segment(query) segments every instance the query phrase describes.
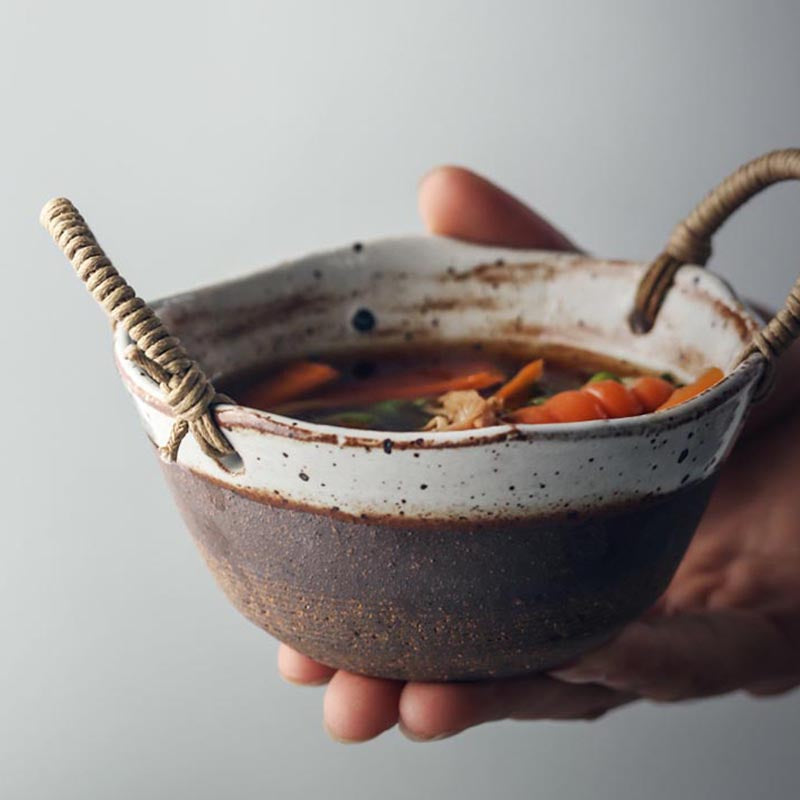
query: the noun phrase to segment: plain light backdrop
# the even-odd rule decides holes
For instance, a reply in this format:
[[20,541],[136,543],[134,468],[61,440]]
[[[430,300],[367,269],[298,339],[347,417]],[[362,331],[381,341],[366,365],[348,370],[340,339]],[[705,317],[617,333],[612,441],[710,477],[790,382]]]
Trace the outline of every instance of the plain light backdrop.
[[[573,800],[796,797],[800,695],[765,702],[733,697],[669,708],[641,704],[596,723],[500,723],[433,745],[412,745],[394,731],[361,748],[330,743],[320,726],[320,692],[284,685],[274,672],[275,643],[229,608],[196,554],[161,481],[157,465],[111,364],[108,326],[36,221],[40,206],[53,194],[69,195],[82,209],[114,260],[145,298],[221,279],[322,246],[417,230],[415,188],[423,171],[443,161],[465,164],[493,177],[544,212],[590,251],[646,259],[659,250],[674,222],[734,166],[765,150],[799,143],[800,5],[792,0],[564,1],[397,0],[393,2],[63,2],[4,0],[0,7],[0,257],[3,293],[2,512],[0,575],[0,796],[5,800],[120,798],[530,798]],[[777,305],[799,266],[798,188],[784,185],[744,210],[719,238],[714,264],[747,296]]]

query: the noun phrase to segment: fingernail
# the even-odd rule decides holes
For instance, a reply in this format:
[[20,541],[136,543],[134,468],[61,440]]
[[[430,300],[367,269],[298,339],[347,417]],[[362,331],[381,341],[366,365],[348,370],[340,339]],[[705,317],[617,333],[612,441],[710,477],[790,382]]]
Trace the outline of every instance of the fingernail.
[[329,728],[327,724],[323,720],[323,728],[328,736],[335,742],[339,744],[343,744],[348,745],[361,743],[361,741],[356,739],[350,739],[342,737],[337,735]]
[[283,673],[279,673],[281,678],[286,682],[294,686],[307,687],[313,687],[326,685],[330,680],[330,678],[323,678],[313,681],[297,679]]
[[567,669],[563,670],[555,670],[548,673],[553,677],[565,683],[578,684],[594,683],[599,681],[602,677],[600,674],[582,670],[574,670]]
[[408,739],[413,742],[421,743],[439,741],[453,736],[460,732],[458,730],[442,732],[442,733],[432,736],[423,736],[411,731],[401,722],[398,725],[400,732]]

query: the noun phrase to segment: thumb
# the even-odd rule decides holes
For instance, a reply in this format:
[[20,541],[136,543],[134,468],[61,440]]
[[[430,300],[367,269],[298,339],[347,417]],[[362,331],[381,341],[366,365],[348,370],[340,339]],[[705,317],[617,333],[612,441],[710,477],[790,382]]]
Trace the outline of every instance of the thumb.
[[419,203],[420,213],[427,228],[433,233],[475,242],[522,248],[535,248],[573,251],[577,249],[562,233],[520,201],[482,177],[464,168],[452,166],[434,168],[422,179],[419,189]]
[[573,683],[594,683],[625,692],[632,692],[655,701],[673,701],[719,694],[798,674],[798,656],[792,652],[791,644],[771,621],[749,611],[727,610],[714,612],[657,617],[632,623],[611,643],[586,655],[574,664],[551,673],[561,680]]

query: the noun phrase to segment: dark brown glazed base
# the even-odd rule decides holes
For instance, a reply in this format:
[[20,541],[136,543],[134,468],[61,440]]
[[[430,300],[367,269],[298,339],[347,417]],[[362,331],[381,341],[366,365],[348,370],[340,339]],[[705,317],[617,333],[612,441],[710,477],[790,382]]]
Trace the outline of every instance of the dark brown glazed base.
[[464,680],[517,675],[558,666],[606,639],[653,604],[666,587],[681,558],[705,508],[714,481],[709,479],[663,498],[601,513],[480,524],[346,520],[320,513],[271,505],[258,498],[232,491],[179,466],[164,465],[165,475],[197,544],[223,591],[246,617],[282,641],[325,664],[368,675],[407,680]]

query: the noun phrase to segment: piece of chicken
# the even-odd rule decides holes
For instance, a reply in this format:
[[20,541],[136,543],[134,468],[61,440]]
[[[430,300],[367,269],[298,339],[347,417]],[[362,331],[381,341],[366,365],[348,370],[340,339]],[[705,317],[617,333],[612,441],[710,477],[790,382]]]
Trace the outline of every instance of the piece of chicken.
[[439,405],[433,409],[434,416],[425,427],[426,430],[453,431],[487,427],[498,423],[496,405],[491,398],[487,399],[483,397],[475,390],[455,390],[442,395],[439,399]]

